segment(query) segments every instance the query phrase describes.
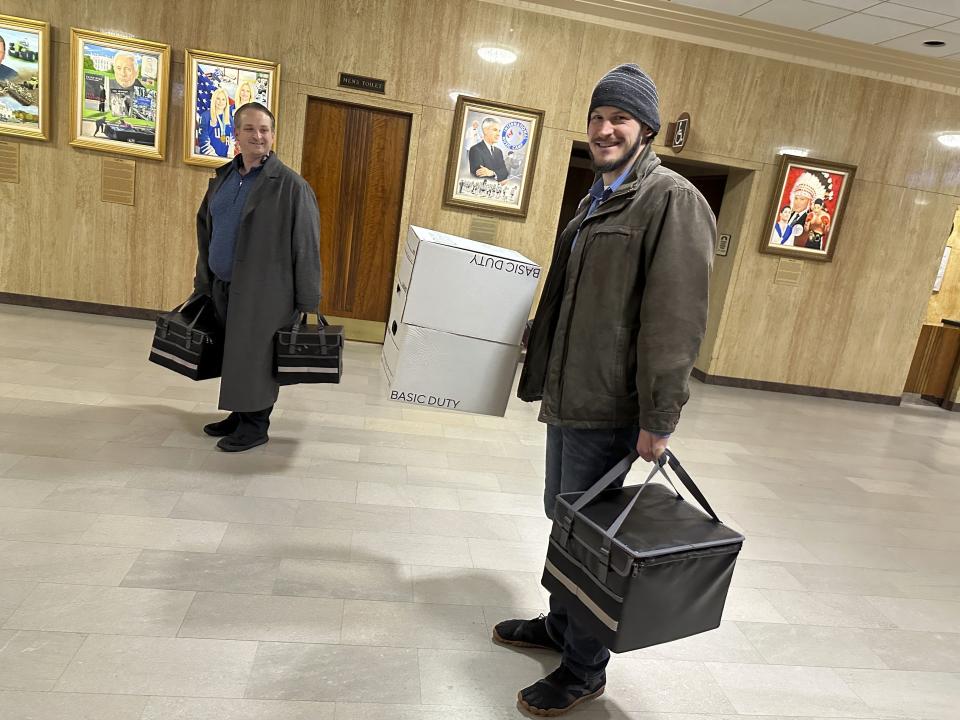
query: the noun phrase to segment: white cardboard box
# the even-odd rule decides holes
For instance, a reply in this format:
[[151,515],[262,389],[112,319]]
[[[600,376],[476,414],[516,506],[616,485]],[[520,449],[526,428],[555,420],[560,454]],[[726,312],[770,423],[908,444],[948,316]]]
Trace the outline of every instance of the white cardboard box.
[[399,294],[405,294],[405,303],[399,307],[399,317],[392,316],[397,322],[509,345],[519,345],[542,270],[537,264],[515,251],[458,237],[411,225],[401,259],[397,284],[394,288],[394,302]]
[[398,322],[395,333],[389,326],[385,337],[381,362],[390,386],[388,397],[392,400],[420,406],[499,416],[504,416],[511,392],[519,358],[519,347],[406,324]]

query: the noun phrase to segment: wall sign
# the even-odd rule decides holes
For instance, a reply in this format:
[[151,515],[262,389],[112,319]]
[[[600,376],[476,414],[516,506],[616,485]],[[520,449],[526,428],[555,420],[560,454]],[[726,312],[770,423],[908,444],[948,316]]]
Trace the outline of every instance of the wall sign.
[[784,258],[780,258],[774,280],[775,284],[798,286],[801,280],[804,262],[800,260],[795,260]]
[[135,186],[136,168],[135,161],[116,158],[103,158],[101,174],[101,201],[129,205],[135,205]]
[[721,234],[718,239],[718,242],[716,248],[716,255],[721,256],[726,256],[728,253],[731,236],[728,234]]
[[0,182],[11,183],[19,183],[19,143],[12,142],[0,141]]
[[689,113],[683,111],[676,122],[671,124],[671,147],[677,153],[682,151],[686,143],[689,136],[691,121]]
[[385,80],[344,73],[340,73],[339,78],[339,86],[344,87],[382,94],[385,94]]

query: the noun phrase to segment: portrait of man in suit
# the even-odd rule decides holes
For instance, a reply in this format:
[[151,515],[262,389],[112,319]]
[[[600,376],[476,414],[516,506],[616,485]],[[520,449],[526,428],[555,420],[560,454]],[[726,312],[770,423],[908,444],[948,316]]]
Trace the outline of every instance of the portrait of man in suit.
[[470,174],[478,178],[493,179],[502,182],[508,178],[509,173],[502,150],[497,145],[500,133],[500,123],[494,117],[487,117],[481,123],[481,128],[483,139],[469,148],[469,160]]
[[488,209],[510,215],[525,216],[531,192],[543,111],[497,103],[458,95],[447,161],[444,194],[444,204]]

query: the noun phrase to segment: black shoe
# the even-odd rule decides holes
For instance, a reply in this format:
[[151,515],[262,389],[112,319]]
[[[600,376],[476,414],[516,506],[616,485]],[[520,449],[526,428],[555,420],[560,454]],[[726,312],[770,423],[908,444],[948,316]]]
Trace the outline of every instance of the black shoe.
[[230,435],[220,439],[217,443],[217,447],[223,451],[228,452],[240,452],[245,451],[266,443],[270,438],[266,435],[252,438],[244,437],[240,438]]
[[227,436],[236,431],[240,423],[240,417],[239,413],[231,412],[228,417],[223,420],[205,425],[202,430],[208,435],[215,437],[222,437]]
[[530,714],[540,716],[557,716],[565,713],[581,703],[600,696],[605,690],[605,674],[601,674],[597,679],[589,683],[582,680],[561,664],[559,668],[541,680],[519,692],[518,697],[518,706]]
[[493,640],[497,643],[519,647],[544,649],[562,652],[563,648],[552,640],[546,629],[546,618],[541,614],[538,618],[530,620],[507,620],[496,625],[493,631]]

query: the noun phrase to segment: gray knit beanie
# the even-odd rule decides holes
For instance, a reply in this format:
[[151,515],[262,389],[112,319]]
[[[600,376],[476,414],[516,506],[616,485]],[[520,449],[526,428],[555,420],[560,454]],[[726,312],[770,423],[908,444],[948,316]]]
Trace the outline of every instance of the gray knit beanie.
[[598,82],[593,91],[587,119],[596,107],[607,106],[617,107],[627,112],[640,122],[648,126],[656,134],[660,129],[659,100],[656,86],[650,77],[635,64],[622,64],[612,69]]

